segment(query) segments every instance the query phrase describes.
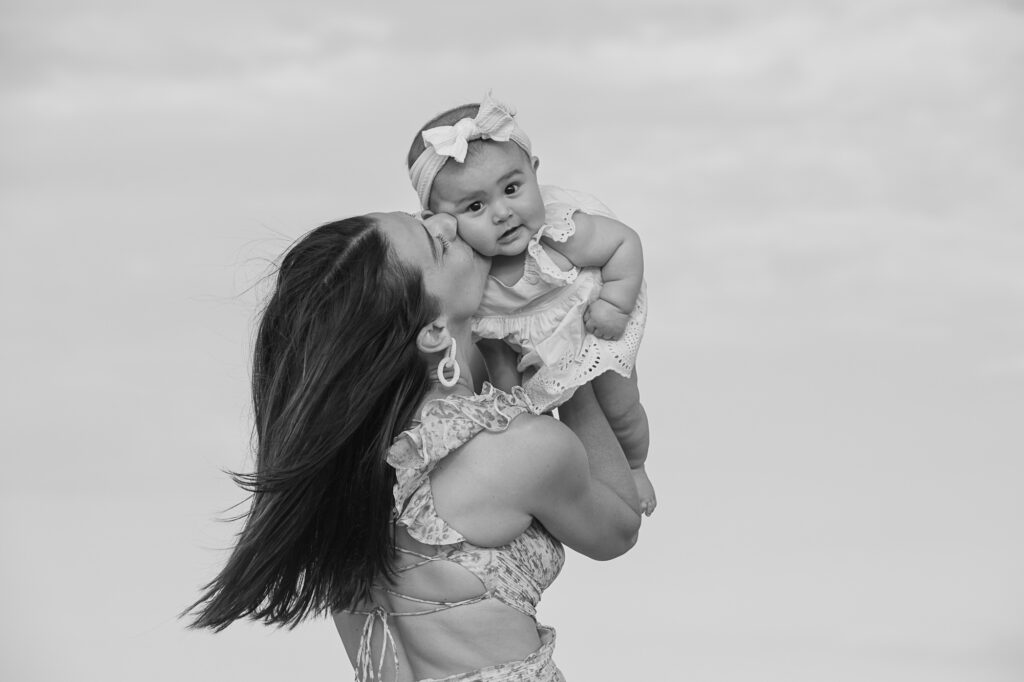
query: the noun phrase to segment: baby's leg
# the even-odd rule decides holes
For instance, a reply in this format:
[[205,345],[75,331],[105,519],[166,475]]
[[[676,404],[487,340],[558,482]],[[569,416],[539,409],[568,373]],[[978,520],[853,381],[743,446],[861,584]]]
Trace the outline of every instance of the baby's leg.
[[645,410],[640,402],[636,370],[627,379],[612,371],[601,374],[592,381],[595,395],[625,454],[637,485],[642,511],[649,516],[655,509],[657,502],[653,486],[646,472],[645,465],[649,447],[649,426]]
[[631,468],[643,467],[647,457],[649,445],[649,428],[646,414],[640,400],[635,370],[628,379],[614,372],[608,371],[593,379],[592,384],[598,402],[607,418],[621,445]]

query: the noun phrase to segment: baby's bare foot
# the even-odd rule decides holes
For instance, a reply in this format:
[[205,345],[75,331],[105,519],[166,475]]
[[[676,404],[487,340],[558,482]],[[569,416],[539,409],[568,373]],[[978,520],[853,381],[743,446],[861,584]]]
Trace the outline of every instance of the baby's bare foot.
[[634,481],[637,488],[640,501],[640,510],[648,517],[653,513],[657,505],[656,495],[652,484],[646,472],[645,467],[640,467],[631,469]]

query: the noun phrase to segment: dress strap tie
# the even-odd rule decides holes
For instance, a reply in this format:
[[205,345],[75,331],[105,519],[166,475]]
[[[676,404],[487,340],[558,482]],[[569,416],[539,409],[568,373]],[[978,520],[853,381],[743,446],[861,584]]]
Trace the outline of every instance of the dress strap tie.
[[[390,643],[394,667],[397,676],[399,664],[397,648],[388,624],[388,613],[380,606],[375,606],[367,615],[363,628],[359,647],[356,658],[356,682],[370,682],[383,680],[383,668],[385,661],[387,649]],[[375,625],[379,621],[382,628],[382,642],[376,671],[374,675],[372,656],[372,638]]]

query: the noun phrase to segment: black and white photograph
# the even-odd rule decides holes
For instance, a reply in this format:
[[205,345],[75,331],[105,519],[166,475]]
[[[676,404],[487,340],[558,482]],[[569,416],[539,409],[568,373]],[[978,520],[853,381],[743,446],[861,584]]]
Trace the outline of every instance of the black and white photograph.
[[5,616],[0,627],[0,678],[13,682],[270,682],[279,680],[585,682],[1021,682],[1024,667],[1024,3],[1017,0],[661,0],[492,3],[52,0],[0,2],[0,357],[0,547]]

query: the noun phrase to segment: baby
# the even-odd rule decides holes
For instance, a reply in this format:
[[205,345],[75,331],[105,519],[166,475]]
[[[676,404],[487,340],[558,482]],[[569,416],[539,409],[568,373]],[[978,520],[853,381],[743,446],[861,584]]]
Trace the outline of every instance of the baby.
[[589,382],[628,460],[639,494],[642,511],[649,516],[656,507],[655,493],[645,468],[649,444],[648,420],[640,401],[634,365],[646,317],[642,247],[636,232],[616,219],[609,209],[589,195],[537,184],[538,158],[532,155],[530,140],[515,122],[513,109],[487,96],[481,104],[458,107],[433,118],[416,136],[408,154],[409,173],[424,211],[455,216],[460,237],[479,253],[491,257],[490,277],[473,327],[494,385],[507,391],[521,383],[535,413],[546,412],[570,399],[576,388]]

